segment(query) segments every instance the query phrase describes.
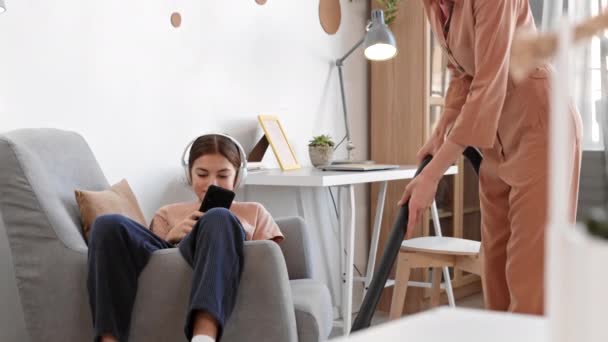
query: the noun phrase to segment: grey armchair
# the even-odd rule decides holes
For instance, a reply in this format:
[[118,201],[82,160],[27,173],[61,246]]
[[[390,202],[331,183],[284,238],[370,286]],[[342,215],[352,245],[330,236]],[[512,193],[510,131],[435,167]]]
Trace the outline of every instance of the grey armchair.
[[[100,190],[109,186],[92,152],[82,137],[75,133],[51,129],[30,129],[10,132],[0,136],[0,240],[1,278],[0,298],[13,303],[13,311],[0,316],[0,341],[29,339],[33,341],[92,341],[92,326],[86,286],[86,269],[87,247],[80,232],[79,211],[72,192],[76,188]],[[304,222],[297,217],[276,220],[287,239],[279,246],[269,241],[252,241],[245,244],[245,264],[234,312],[226,326],[223,341],[318,341],[328,339],[332,322],[332,310],[329,292],[325,285],[311,279],[311,268]],[[192,271],[175,248],[156,252],[140,276],[130,335],[132,341],[184,341],[183,329]],[[179,293],[174,298],[166,293]]]

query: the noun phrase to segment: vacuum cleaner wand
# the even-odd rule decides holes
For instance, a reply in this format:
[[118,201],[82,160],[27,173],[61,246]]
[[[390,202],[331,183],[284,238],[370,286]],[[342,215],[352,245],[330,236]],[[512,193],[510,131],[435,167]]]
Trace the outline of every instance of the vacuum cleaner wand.
[[[374,313],[379,301],[392,267],[397,257],[406,233],[409,214],[409,201],[403,205],[393,226],[379,264],[373,276],[367,292],[364,298],[359,312],[351,328],[351,333],[364,329],[369,327]],[[469,147],[462,153],[472,163],[477,173],[478,172],[482,157],[476,149]],[[419,175],[432,159],[430,155],[425,157],[415,173],[415,177]]]

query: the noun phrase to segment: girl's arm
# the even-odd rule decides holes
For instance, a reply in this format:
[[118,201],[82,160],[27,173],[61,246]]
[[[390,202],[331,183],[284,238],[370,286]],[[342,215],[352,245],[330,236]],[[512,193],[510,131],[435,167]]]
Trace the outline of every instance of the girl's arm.
[[257,212],[257,216],[255,228],[252,240],[272,240],[279,244],[284,238],[284,236],[276,223],[269,212],[268,212],[262,204],[258,204]]

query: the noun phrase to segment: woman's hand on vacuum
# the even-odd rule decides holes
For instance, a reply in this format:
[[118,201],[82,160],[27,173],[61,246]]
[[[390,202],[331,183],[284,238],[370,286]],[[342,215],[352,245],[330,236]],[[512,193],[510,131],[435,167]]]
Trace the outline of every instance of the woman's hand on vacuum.
[[442,146],[445,140],[446,140],[446,136],[453,124],[456,119],[457,115],[454,115],[454,111],[444,111],[436,126],[427,142],[423,146],[418,152],[416,156],[418,164],[420,164],[426,155],[436,156],[439,150]]
[[448,139],[443,142],[437,153],[433,155],[433,159],[417,177],[409,183],[405,190],[402,198],[399,202],[399,205],[404,205],[409,200],[409,211],[408,224],[406,238],[411,238],[413,235],[413,228],[424,209],[428,208],[432,203],[434,199],[439,181],[446,171],[462,153],[466,147],[453,142]]
[[438,185],[439,178],[433,177],[422,172],[407,185],[401,199],[398,203],[401,206],[405,205],[409,199],[409,214],[407,228],[406,239],[412,238],[414,226],[424,212],[424,210],[430,206],[434,200]]
[[416,157],[418,165],[421,163],[425,156],[429,155],[434,156],[440,148],[444,140],[443,137],[438,137],[440,136],[432,135],[427,141],[419,151],[418,150]]
[[182,240],[185,236],[191,232],[198,219],[203,216],[203,213],[199,211],[194,211],[187,217],[170,230],[167,235],[166,240],[171,243],[176,243]]
[[442,117],[442,118],[438,123],[430,137],[416,155],[417,161],[420,164],[424,158],[424,157],[428,155],[435,156],[444,143],[446,134],[451,123],[446,118]]

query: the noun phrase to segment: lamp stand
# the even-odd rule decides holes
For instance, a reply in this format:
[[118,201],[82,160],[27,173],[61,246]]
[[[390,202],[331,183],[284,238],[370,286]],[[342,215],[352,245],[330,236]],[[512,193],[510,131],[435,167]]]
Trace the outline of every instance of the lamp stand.
[[332,162],[332,164],[351,164],[355,163],[359,164],[361,163],[370,164],[375,162],[368,160],[353,160],[353,152],[356,148],[351,139],[350,131],[350,127],[348,115],[345,91],[344,86],[343,69],[344,61],[359,47],[363,44],[365,37],[358,42],[341,58],[336,60],[336,65],[338,69],[339,78],[344,121],[345,124],[346,136],[335,146],[334,151],[346,140],[347,158],[346,160],[337,160]]

